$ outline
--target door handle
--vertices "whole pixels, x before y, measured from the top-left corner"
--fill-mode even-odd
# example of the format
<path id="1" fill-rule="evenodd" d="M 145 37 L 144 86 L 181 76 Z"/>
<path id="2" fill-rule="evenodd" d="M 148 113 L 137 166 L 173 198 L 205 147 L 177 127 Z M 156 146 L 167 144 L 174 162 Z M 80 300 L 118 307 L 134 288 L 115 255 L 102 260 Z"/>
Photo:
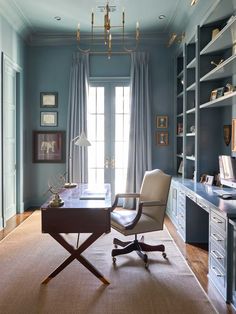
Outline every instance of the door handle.
<path id="1" fill-rule="evenodd" d="M 109 164 L 110 164 L 109 158 L 106 158 L 105 161 L 105 168 L 108 169 L 109 168 Z"/>
<path id="2" fill-rule="evenodd" d="M 115 160 L 116 159 L 112 158 L 110 164 L 110 166 L 113 170 L 115 167 Z"/>
<path id="3" fill-rule="evenodd" d="M 109 168 L 114 169 L 115 167 L 115 159 L 113 158 L 110 159 L 108 156 L 105 160 L 105 168 L 108 169 Z"/>

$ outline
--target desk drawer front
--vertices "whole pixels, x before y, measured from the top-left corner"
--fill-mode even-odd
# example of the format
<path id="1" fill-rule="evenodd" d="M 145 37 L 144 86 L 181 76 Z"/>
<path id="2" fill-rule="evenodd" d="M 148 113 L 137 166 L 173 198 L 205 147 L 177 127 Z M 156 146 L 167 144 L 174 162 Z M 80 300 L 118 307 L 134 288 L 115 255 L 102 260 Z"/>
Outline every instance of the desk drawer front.
<path id="1" fill-rule="evenodd" d="M 217 287 L 224 297 L 225 299 L 226 295 L 226 275 L 225 270 L 220 267 L 214 259 L 210 256 L 210 261 L 209 274 L 211 279 L 214 283 L 216 287 Z"/>
<path id="2" fill-rule="evenodd" d="M 224 251 L 226 248 L 226 240 L 225 236 L 221 233 L 215 228 L 211 225 L 210 226 L 210 242 L 214 242 L 217 246 L 220 246 Z"/>
<path id="3" fill-rule="evenodd" d="M 110 210 L 102 209 L 65 209 L 61 208 L 59 209 L 53 208 L 49 208 L 42 211 L 42 233 L 86 233 L 103 232 L 105 233 L 110 232 Z"/>
<path id="4" fill-rule="evenodd" d="M 220 264 L 223 269 L 227 268 L 226 267 L 226 255 L 225 250 L 220 247 L 214 244 L 212 240 L 210 243 L 210 252 L 211 258 L 215 260 L 218 264 Z"/>
<path id="5" fill-rule="evenodd" d="M 211 221 L 211 224 L 215 226 L 217 228 L 225 232 L 226 232 L 226 219 L 218 214 L 213 210 L 211 209 L 210 217 Z"/>

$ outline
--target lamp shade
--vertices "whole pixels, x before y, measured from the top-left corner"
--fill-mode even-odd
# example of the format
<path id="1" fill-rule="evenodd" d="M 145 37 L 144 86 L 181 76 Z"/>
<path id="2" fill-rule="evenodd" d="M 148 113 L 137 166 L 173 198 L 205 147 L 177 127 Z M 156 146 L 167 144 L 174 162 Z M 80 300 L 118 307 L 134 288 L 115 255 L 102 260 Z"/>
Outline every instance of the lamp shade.
<path id="1" fill-rule="evenodd" d="M 84 147 L 91 146 L 91 144 L 88 140 L 84 132 L 82 131 L 79 137 L 75 142 L 75 145 Z"/>

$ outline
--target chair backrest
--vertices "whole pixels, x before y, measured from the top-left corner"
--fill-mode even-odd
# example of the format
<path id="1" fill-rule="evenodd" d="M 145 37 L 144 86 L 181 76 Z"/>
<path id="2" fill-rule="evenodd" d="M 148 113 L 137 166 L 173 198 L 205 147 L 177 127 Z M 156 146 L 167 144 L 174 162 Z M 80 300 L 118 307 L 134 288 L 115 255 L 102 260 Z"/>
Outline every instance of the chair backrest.
<path id="1" fill-rule="evenodd" d="M 164 206 L 159 206 L 143 207 L 143 213 L 158 221 L 159 223 L 163 223 L 167 202 L 171 180 L 171 176 L 166 174 L 158 168 L 154 170 L 145 172 L 143 180 L 140 191 L 140 201 L 160 201 Z"/>

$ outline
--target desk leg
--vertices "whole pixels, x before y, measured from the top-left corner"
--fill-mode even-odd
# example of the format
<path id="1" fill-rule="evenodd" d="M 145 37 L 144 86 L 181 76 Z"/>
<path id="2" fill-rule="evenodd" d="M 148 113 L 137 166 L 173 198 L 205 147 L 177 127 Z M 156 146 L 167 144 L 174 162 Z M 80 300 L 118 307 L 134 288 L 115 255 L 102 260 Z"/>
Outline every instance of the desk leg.
<path id="1" fill-rule="evenodd" d="M 75 259 L 76 259 L 82 264 L 99 279 L 105 284 L 109 284 L 109 282 L 92 264 L 80 254 L 85 250 L 100 237 L 103 233 L 98 233 L 100 234 L 92 234 L 81 244 L 79 248 L 75 248 L 68 243 L 60 234 L 50 234 L 53 238 L 65 248 L 71 255 L 56 269 L 42 282 L 42 284 L 46 284 L 47 283 L 58 274 Z"/>

